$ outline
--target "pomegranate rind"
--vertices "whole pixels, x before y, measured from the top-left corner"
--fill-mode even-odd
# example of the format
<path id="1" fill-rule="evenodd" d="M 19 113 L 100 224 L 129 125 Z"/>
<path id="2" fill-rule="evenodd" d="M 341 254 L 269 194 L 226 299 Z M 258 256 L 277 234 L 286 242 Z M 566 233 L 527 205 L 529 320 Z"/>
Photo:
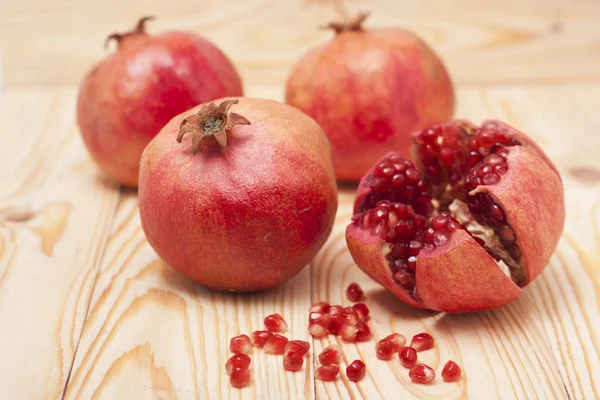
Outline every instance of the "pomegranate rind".
<path id="1" fill-rule="evenodd" d="M 480 192 L 488 193 L 503 209 L 508 223 L 514 231 L 521 254 L 520 264 L 523 271 L 523 281 L 518 283 L 523 288 L 542 272 L 554 252 L 564 226 L 565 213 L 563 189 L 560 177 L 555 171 L 552 164 L 541 162 L 538 152 L 534 149 L 522 146 L 509 147 L 509 153 L 507 157 L 508 170 L 499 183 L 490 186 L 480 185 L 470 193 L 474 194 Z"/>
<path id="2" fill-rule="evenodd" d="M 417 291 L 425 307 L 438 311 L 455 312 L 472 312 L 500 307 L 519 297 L 522 291 L 501 269 L 497 263 L 466 231 L 458 230 L 453 233 L 450 241 L 446 244 L 432 250 L 424 249 L 420 252 L 417 260 L 416 277 L 416 283 Z"/>
<path id="3" fill-rule="evenodd" d="M 346 230 L 346 241 L 350 252 L 356 264 L 370 277 L 385 287 L 401 300 L 410 305 L 417 308 L 427 308 L 423 304 L 411 297 L 407 290 L 402 287 L 394 281 L 388 261 L 384 258 L 383 247 L 387 245 L 385 241 L 379 237 L 371 235 L 369 232 L 358 227 L 351 223 Z"/>

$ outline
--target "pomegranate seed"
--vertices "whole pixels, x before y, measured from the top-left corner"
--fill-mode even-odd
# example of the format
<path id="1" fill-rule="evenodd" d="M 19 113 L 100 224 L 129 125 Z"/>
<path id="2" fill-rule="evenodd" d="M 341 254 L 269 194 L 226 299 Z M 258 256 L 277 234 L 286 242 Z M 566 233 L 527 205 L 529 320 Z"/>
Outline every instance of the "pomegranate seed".
<path id="1" fill-rule="evenodd" d="M 233 387 L 238 388 L 243 388 L 249 384 L 251 375 L 249 369 L 245 368 L 234 368 L 230 375 L 230 383 Z"/>
<path id="2" fill-rule="evenodd" d="M 309 324 L 315 323 L 318 322 L 323 324 L 327 326 L 329 318 L 329 314 L 327 313 L 315 312 L 311 312 L 309 315 Z"/>
<path id="3" fill-rule="evenodd" d="M 370 329 L 366 323 L 362 322 L 360 322 L 360 323 L 356 325 L 356 341 L 358 342 L 362 342 L 369 341 L 371 338 L 371 334 Z"/>
<path id="4" fill-rule="evenodd" d="M 328 325 L 327 325 L 329 333 L 337 335 L 342 325 L 345 321 L 345 318 L 342 313 L 342 308 L 339 306 L 332 306 L 329 314 Z"/>
<path id="5" fill-rule="evenodd" d="M 401 364 L 406 368 L 411 368 L 416 364 L 418 356 L 417 357 L 417 352 L 414 348 L 410 347 L 401 347 L 398 353 Z"/>
<path id="6" fill-rule="evenodd" d="M 310 347 L 310 343 L 306 341 L 298 340 L 290 340 L 286 345 L 284 349 L 284 353 L 290 351 L 292 351 L 299 354 L 303 356 L 309 351 Z"/>
<path id="7" fill-rule="evenodd" d="M 361 321 L 365 321 L 367 317 L 369 314 L 369 308 L 363 303 L 357 303 L 352 306 L 356 311 L 359 317 L 360 322 Z"/>
<path id="8" fill-rule="evenodd" d="M 364 298 L 364 293 L 361 287 L 355 282 L 354 282 L 350 284 L 349 285 L 346 290 L 346 294 L 349 301 L 354 302 L 359 302 L 363 300 Z"/>
<path id="9" fill-rule="evenodd" d="M 238 336 L 231 338 L 230 343 L 230 351 L 237 354 L 245 354 L 249 353 L 252 348 L 252 345 L 250 339 L 247 335 L 243 334 Z"/>
<path id="10" fill-rule="evenodd" d="M 357 333 L 357 329 L 355 325 L 345 323 L 340 327 L 339 334 L 343 340 L 349 342 L 355 342 L 356 340 Z"/>
<path id="11" fill-rule="evenodd" d="M 359 315 L 357 311 L 352 307 L 347 307 L 343 309 L 343 315 L 348 323 L 355 325 L 360 321 Z"/>
<path id="12" fill-rule="evenodd" d="M 225 365 L 226 370 L 229 376 L 231 374 L 234 368 L 238 368 L 247 369 L 251 363 L 251 359 L 248 355 L 244 354 L 236 354 L 229 358 Z"/>
<path id="13" fill-rule="evenodd" d="M 327 329 L 326 325 L 321 322 L 317 322 L 310 324 L 308 327 L 308 331 L 311 335 L 313 337 L 318 339 L 321 338 L 325 337 L 328 333 L 328 329 Z"/>
<path id="14" fill-rule="evenodd" d="M 389 341 L 393 343 L 394 347 L 394 352 L 399 352 L 402 347 L 405 346 L 406 342 L 407 342 L 406 338 L 402 335 L 398 333 L 393 333 L 384 338 L 383 340 Z"/>
<path id="15" fill-rule="evenodd" d="M 251 342 L 253 346 L 259 348 L 263 348 L 265 344 L 272 336 L 272 332 L 268 331 L 254 331 L 256 332 L 252 332 L 250 336 Z"/>
<path id="16" fill-rule="evenodd" d="M 330 307 L 329 303 L 325 302 L 315 302 L 317 303 L 313 303 L 309 309 L 309 313 L 315 312 L 324 313 L 328 313 L 330 309 Z"/>
<path id="17" fill-rule="evenodd" d="M 320 363 L 324 365 L 333 364 L 338 364 L 341 358 L 342 353 L 340 347 L 336 345 L 330 345 L 323 350 L 318 356 Z"/>
<path id="18" fill-rule="evenodd" d="M 335 379 L 339 372 L 339 366 L 335 364 L 328 365 L 324 365 L 319 367 L 315 370 L 315 378 L 322 381 L 329 382 L 335 380 Z"/>
<path id="19" fill-rule="evenodd" d="M 412 337 L 410 347 L 414 348 L 418 352 L 425 351 L 434 348 L 434 339 L 430 334 L 426 333 L 420 333 Z"/>
<path id="20" fill-rule="evenodd" d="M 394 343 L 391 342 L 387 340 L 383 339 L 383 340 L 378 341 L 376 345 L 376 354 L 378 359 L 385 360 L 390 360 L 392 356 L 394 353 L 395 347 Z"/>
<path id="21" fill-rule="evenodd" d="M 265 353 L 270 354 L 283 354 L 286 346 L 288 342 L 288 338 L 279 334 L 275 334 L 265 343 L 264 348 Z"/>
<path id="22" fill-rule="evenodd" d="M 267 329 L 272 332 L 276 332 L 281 333 L 286 331 L 288 327 L 286 322 L 280 314 L 275 313 L 268 316 L 264 319 L 264 324 Z"/>
<path id="23" fill-rule="evenodd" d="M 363 379 L 366 373 L 366 367 L 364 363 L 360 360 L 354 360 L 346 369 L 346 375 L 350 381 L 357 382 Z"/>
<path id="24" fill-rule="evenodd" d="M 461 373 L 461 369 L 455 362 L 450 360 L 445 365 L 442 371 L 442 376 L 444 381 L 449 382 L 454 382 L 460 379 Z"/>
<path id="25" fill-rule="evenodd" d="M 409 376 L 414 383 L 427 384 L 433 381 L 435 377 L 435 371 L 427 365 L 423 364 L 418 364 L 410 369 Z"/>
<path id="26" fill-rule="evenodd" d="M 283 359 L 283 366 L 286 371 L 295 372 L 299 371 L 302 367 L 304 359 L 302 355 L 291 350 L 284 353 Z"/>

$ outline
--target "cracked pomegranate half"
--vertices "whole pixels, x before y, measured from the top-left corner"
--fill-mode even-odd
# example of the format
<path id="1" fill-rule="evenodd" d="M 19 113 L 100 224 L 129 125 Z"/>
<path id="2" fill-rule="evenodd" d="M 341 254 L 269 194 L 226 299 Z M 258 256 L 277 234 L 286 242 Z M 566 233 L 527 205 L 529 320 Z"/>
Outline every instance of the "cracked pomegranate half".
<path id="1" fill-rule="evenodd" d="M 376 163 L 360 182 L 355 201 L 353 218 L 345 233 L 351 254 L 360 268 L 410 306 L 450 312 L 469 312 L 499 307 L 517 298 L 524 287 L 540 274 L 552 255 L 561 234 L 564 222 L 564 201 L 562 181 L 556 168 L 544 153 L 529 137 L 504 123 L 493 120 L 486 121 L 479 127 L 465 120 L 454 120 L 413 134 L 413 149 L 414 163 L 390 152 Z"/>

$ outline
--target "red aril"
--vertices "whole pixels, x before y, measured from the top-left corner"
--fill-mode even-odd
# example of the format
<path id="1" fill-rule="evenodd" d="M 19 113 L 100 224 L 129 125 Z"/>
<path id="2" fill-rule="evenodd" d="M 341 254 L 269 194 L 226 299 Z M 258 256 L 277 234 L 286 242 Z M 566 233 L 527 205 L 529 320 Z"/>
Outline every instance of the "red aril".
<path id="1" fill-rule="evenodd" d="M 324 365 L 333 364 L 339 364 L 342 354 L 340 347 L 336 345 L 330 345 L 323 350 L 318 356 L 320 363 Z"/>
<path id="2" fill-rule="evenodd" d="M 427 384 L 431 382 L 435 379 L 435 375 L 436 375 L 434 370 L 428 366 L 424 364 L 418 364 L 410 369 L 409 374 L 410 379 L 411 378 L 412 382 L 422 384 Z"/>
<path id="3" fill-rule="evenodd" d="M 354 360 L 351 364 L 347 366 L 346 371 L 347 376 L 350 381 L 357 382 L 363 379 L 366 373 L 366 367 L 364 363 L 360 360 Z"/>
<path id="4" fill-rule="evenodd" d="M 286 322 L 282 316 L 277 313 L 275 313 L 268 316 L 264 319 L 264 324 L 267 329 L 272 332 L 282 333 L 287 331 L 288 326 Z"/>
<path id="5" fill-rule="evenodd" d="M 251 378 L 251 374 L 249 368 L 234 368 L 230 375 L 230 383 L 233 387 L 237 388 L 241 388 L 246 387 L 249 383 Z"/>
<path id="6" fill-rule="evenodd" d="M 411 368 L 416 365 L 418 357 L 417 352 L 414 348 L 410 347 L 401 347 L 398 353 L 399 359 L 402 365 L 406 368 Z"/>
<path id="7" fill-rule="evenodd" d="M 356 341 L 358 342 L 362 342 L 369 341 L 371 338 L 371 334 L 370 329 L 367 324 L 363 322 L 359 322 L 356 326 Z"/>
<path id="8" fill-rule="evenodd" d="M 289 340 L 285 337 L 279 334 L 273 334 L 273 336 L 265 343 L 264 348 L 265 353 L 270 354 L 274 354 L 279 355 L 284 353 L 285 347 Z"/>
<path id="9" fill-rule="evenodd" d="M 347 323 L 343 323 L 340 328 L 338 333 L 341 338 L 345 341 L 350 342 L 354 342 L 356 341 L 357 333 L 357 327 L 354 325 Z"/>
<path id="10" fill-rule="evenodd" d="M 284 353 L 283 360 L 283 366 L 286 371 L 295 372 L 299 371 L 302 367 L 304 359 L 302 355 L 291 350 L 289 350 Z"/>
<path id="11" fill-rule="evenodd" d="M 310 333 L 313 338 L 319 339 L 324 337 L 328 334 L 328 330 L 326 325 L 324 323 L 320 322 L 316 322 L 308 325 L 308 332 Z"/>
<path id="12" fill-rule="evenodd" d="M 383 340 L 386 340 L 392 342 L 394 346 L 394 352 L 398 352 L 406 343 L 407 342 L 406 337 L 398 333 L 393 333 L 384 338 Z"/>
<path id="13" fill-rule="evenodd" d="M 450 360 L 445 365 L 442 371 L 442 377 L 445 382 L 454 382 L 460 379 L 461 373 L 461 369 L 455 362 Z"/>
<path id="14" fill-rule="evenodd" d="M 390 360 L 392 357 L 395 351 L 395 344 L 390 341 L 384 339 L 379 341 L 378 341 L 376 345 L 376 354 L 378 359 L 385 360 Z"/>
<path id="15" fill-rule="evenodd" d="M 230 375 L 234 368 L 238 368 L 247 369 L 251 363 L 251 359 L 248 355 L 244 354 L 235 354 L 229 358 L 225 365 L 227 373 Z"/>
<path id="16" fill-rule="evenodd" d="M 342 313 L 345 318 L 347 323 L 355 325 L 359 323 L 361 320 L 357 311 L 354 307 L 349 306 L 343 309 Z"/>
<path id="17" fill-rule="evenodd" d="M 77 103 L 77 120 L 84 143 L 92 158 L 104 173 L 117 182 L 129 186 L 137 186 L 141 153 L 147 144 L 171 118 L 198 104 L 228 96 L 239 96 L 243 94 L 240 78 L 230 61 L 213 43 L 190 32 L 171 31 L 158 35 L 150 35 L 145 32 L 145 23 L 152 17 L 143 17 L 131 32 L 110 35 L 107 40 L 117 41 L 118 49 L 92 67 L 81 82 Z"/>
<path id="18" fill-rule="evenodd" d="M 263 348 L 266 342 L 272 337 L 273 333 L 269 331 L 256 331 L 251 333 L 250 338 L 251 342 L 254 347 Z"/>
<path id="19" fill-rule="evenodd" d="M 312 304 L 310 308 L 309 309 L 309 313 L 317 312 L 320 313 L 328 313 L 330 309 L 330 307 L 329 303 L 325 302 L 317 302 L 313 304 Z"/>
<path id="20" fill-rule="evenodd" d="M 358 315 L 359 319 L 359 321 L 365 321 L 367 318 L 369 314 L 369 308 L 363 303 L 357 303 L 352 306 L 356 311 Z"/>
<path id="21" fill-rule="evenodd" d="M 420 333 L 415 335 L 414 335 L 409 346 L 413 348 L 418 352 L 425 351 L 434 348 L 434 339 L 430 334 L 426 333 Z"/>
<path id="22" fill-rule="evenodd" d="M 151 246 L 166 263 L 194 281 L 216 290 L 249 292 L 270 288 L 291 278 L 308 264 L 325 242 L 331 231 L 337 207 L 337 188 L 330 160 L 329 143 L 316 122 L 292 107 L 271 100 L 244 98 L 219 100 L 214 103 L 200 105 L 172 119 L 146 147 L 140 165 L 139 206 L 142 227 Z"/>
<path id="23" fill-rule="evenodd" d="M 286 345 L 284 349 L 284 353 L 290 351 L 292 351 L 303 356 L 309 351 L 310 347 L 310 343 L 306 341 L 298 340 L 290 340 Z"/>
<path id="24" fill-rule="evenodd" d="M 329 313 L 319 312 L 313 312 L 309 313 L 309 324 L 316 323 L 321 323 L 326 326 L 328 325 L 329 315 Z"/>
<path id="25" fill-rule="evenodd" d="M 319 367 L 315 369 L 315 378 L 322 381 L 329 382 L 335 380 L 335 379 L 339 372 L 339 367 L 336 363 L 331 365 L 324 365 Z"/>
<path id="26" fill-rule="evenodd" d="M 252 348 L 252 344 L 248 335 L 244 334 L 237 336 L 230 339 L 230 351 L 237 354 L 246 354 L 250 352 Z"/>
<path id="27" fill-rule="evenodd" d="M 327 325 L 329 333 L 336 335 L 338 334 L 341 327 L 345 322 L 346 320 L 342 313 L 342 306 L 332 306 L 329 312 L 328 325 Z"/>
<path id="28" fill-rule="evenodd" d="M 349 301 L 354 302 L 359 302 L 364 300 L 364 293 L 361 287 L 356 282 L 352 282 L 354 283 L 349 284 L 346 290 L 346 295 Z"/>

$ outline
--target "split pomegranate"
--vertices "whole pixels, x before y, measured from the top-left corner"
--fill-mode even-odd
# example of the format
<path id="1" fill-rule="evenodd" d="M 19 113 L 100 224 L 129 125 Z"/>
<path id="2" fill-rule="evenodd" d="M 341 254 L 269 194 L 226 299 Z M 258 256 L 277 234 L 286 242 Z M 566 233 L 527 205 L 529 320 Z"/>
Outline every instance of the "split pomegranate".
<path id="1" fill-rule="evenodd" d="M 363 379 L 366 373 L 366 367 L 364 363 L 360 360 L 354 360 L 351 364 L 347 366 L 346 371 L 347 376 L 350 381 L 357 382 Z"/>
<path id="2" fill-rule="evenodd" d="M 245 354 L 249 353 L 252 348 L 251 340 L 247 335 L 244 334 L 237 336 L 230 339 L 230 351 L 237 354 Z"/>
<path id="3" fill-rule="evenodd" d="M 333 364 L 339 364 L 342 354 L 340 347 L 336 345 L 330 345 L 323 350 L 318 356 L 320 363 L 324 365 Z"/>
<path id="4" fill-rule="evenodd" d="M 269 331 L 256 331 L 251 333 L 250 338 L 251 342 L 253 346 L 259 348 L 263 348 L 266 342 L 272 337 L 273 333 Z"/>
<path id="5" fill-rule="evenodd" d="M 436 375 L 434 370 L 428 366 L 424 364 L 418 364 L 410 369 L 409 376 L 414 383 L 424 384 L 428 384 L 434 380 Z"/>
<path id="6" fill-rule="evenodd" d="M 442 376 L 444 381 L 449 382 L 454 382 L 460 379 L 461 373 L 461 369 L 455 362 L 450 360 L 445 365 L 442 371 Z"/>
<path id="7" fill-rule="evenodd" d="M 397 149 L 403 157 L 408 157 L 411 143 L 410 135 L 413 131 L 451 119 L 454 109 L 454 94 L 451 81 L 441 61 L 428 45 L 414 33 L 400 28 L 364 29 L 362 25 L 368 14 L 361 14 L 346 23 L 333 23 L 328 26 L 335 31 L 335 38 L 329 43 L 310 51 L 293 68 L 286 85 L 286 101 L 314 118 L 321 125 L 328 136 L 332 146 L 333 163 L 338 180 L 358 181 L 379 158 L 391 148 Z"/>
<path id="8" fill-rule="evenodd" d="M 349 301 L 354 302 L 359 302 L 363 300 L 364 300 L 364 293 L 361 287 L 355 282 L 349 284 L 346 290 L 346 295 Z"/>
<path id="9" fill-rule="evenodd" d="M 324 365 L 316 368 L 315 373 L 315 378 L 319 380 L 327 382 L 334 381 L 339 372 L 339 366 L 336 364 L 332 364 L 330 365 Z"/>
<path id="10" fill-rule="evenodd" d="M 251 359 L 248 355 L 244 354 L 235 354 L 229 358 L 225 365 L 227 373 L 230 375 L 232 373 L 233 369 L 238 368 L 247 369 L 251 363 Z"/>
<path id="11" fill-rule="evenodd" d="M 233 387 L 238 388 L 242 388 L 248 385 L 250 381 L 251 375 L 249 368 L 234 368 L 230 375 L 230 383 Z"/>
<path id="12" fill-rule="evenodd" d="M 415 307 L 452 312 L 469 312 L 499 307 L 517 298 L 525 287 L 539 275 L 549 260 L 559 240 L 564 225 L 564 201 L 562 181 L 554 165 L 537 145 L 524 134 L 499 121 L 486 121 L 479 127 L 461 119 L 421 130 L 413 135 L 414 164 L 395 153 L 389 153 L 376 163 L 360 182 L 354 206 L 354 215 L 345 235 L 351 254 L 360 268 L 402 300 Z"/>
<path id="13" fill-rule="evenodd" d="M 93 66 L 81 82 L 77 103 L 77 121 L 86 147 L 92 158 L 109 177 L 124 185 L 137 186 L 140 157 L 146 145 L 171 118 L 195 105 L 226 96 L 239 96 L 243 94 L 240 78 L 230 61 L 213 43 L 192 33 L 175 31 L 153 36 L 145 33 L 145 24 L 152 17 L 143 17 L 132 31 L 124 33 L 114 33 L 107 38 L 107 44 L 111 39 L 117 42 L 118 50 Z"/>
<path id="14" fill-rule="evenodd" d="M 398 353 L 401 364 L 406 368 L 412 368 L 416 364 L 418 356 L 417 352 L 414 348 L 410 347 L 401 347 Z"/>
<path id="15" fill-rule="evenodd" d="M 280 333 L 286 332 L 288 327 L 286 322 L 280 314 L 276 313 L 267 316 L 264 320 L 264 324 L 268 331 Z"/>
<path id="16" fill-rule="evenodd" d="M 166 263 L 194 281 L 214 289 L 232 291 L 255 291 L 270 288 L 287 280 L 298 273 L 316 254 L 331 232 L 337 207 L 337 191 L 327 139 L 316 122 L 294 108 L 271 100 L 240 98 L 217 101 L 196 107 L 172 119 L 148 145 L 144 151 L 140 165 L 139 205 L 142 227 L 151 246 Z"/>
<path id="17" fill-rule="evenodd" d="M 394 352 L 398 352 L 406 343 L 407 342 L 406 337 L 398 333 L 393 333 L 382 339 L 393 343 L 394 347 Z"/>
<path id="18" fill-rule="evenodd" d="M 284 349 L 284 353 L 289 352 L 287 351 L 292 351 L 302 356 L 303 356 L 309 351 L 310 347 L 310 343 L 306 341 L 298 340 L 290 340 L 286 345 Z"/>
<path id="19" fill-rule="evenodd" d="M 295 372 L 299 371 L 302 367 L 304 359 L 302 355 L 293 351 L 294 350 L 290 350 L 285 352 L 283 358 L 283 366 L 285 370 L 291 372 Z"/>
<path id="20" fill-rule="evenodd" d="M 415 335 L 414 335 L 409 346 L 413 348 L 418 352 L 425 351 L 434 348 L 434 339 L 430 334 L 426 333 L 420 333 Z"/>
<path id="21" fill-rule="evenodd" d="M 279 334 L 275 334 L 265 343 L 264 348 L 265 353 L 269 354 L 273 354 L 280 355 L 284 353 L 285 347 L 289 341 L 286 337 Z"/>
<path id="22" fill-rule="evenodd" d="M 395 351 L 395 344 L 390 341 L 383 339 L 379 341 L 378 341 L 376 345 L 376 355 L 378 359 L 385 360 L 390 360 L 392 357 Z"/>

